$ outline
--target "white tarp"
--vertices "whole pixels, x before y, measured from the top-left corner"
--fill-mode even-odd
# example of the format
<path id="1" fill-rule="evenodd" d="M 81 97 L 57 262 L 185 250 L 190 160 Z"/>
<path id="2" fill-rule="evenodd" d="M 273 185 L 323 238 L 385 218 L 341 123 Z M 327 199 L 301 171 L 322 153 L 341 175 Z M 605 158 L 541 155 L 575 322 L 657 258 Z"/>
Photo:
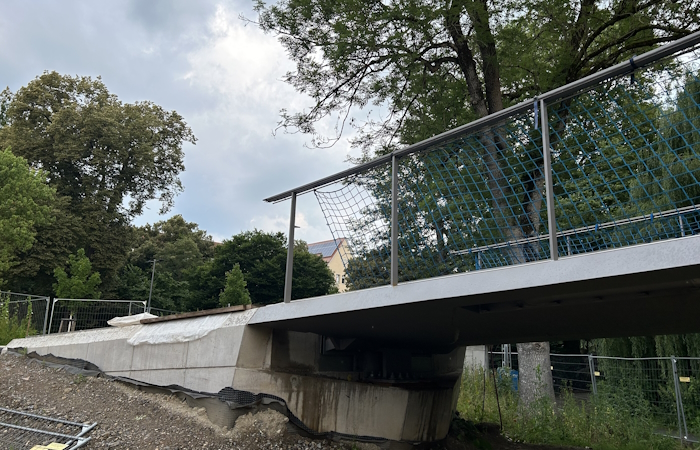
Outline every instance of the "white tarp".
<path id="1" fill-rule="evenodd" d="M 212 331 L 222 327 L 229 318 L 230 314 L 218 314 L 214 315 L 149 324 L 143 327 L 127 341 L 128 344 L 136 346 L 142 344 L 152 344 L 183 343 L 199 339 L 205 336 Z"/>
<path id="2" fill-rule="evenodd" d="M 157 316 L 153 315 L 149 313 L 143 313 L 129 316 L 116 317 L 108 321 L 108 325 L 116 327 L 121 327 L 134 325 L 138 325 L 142 319 L 156 318 Z"/>

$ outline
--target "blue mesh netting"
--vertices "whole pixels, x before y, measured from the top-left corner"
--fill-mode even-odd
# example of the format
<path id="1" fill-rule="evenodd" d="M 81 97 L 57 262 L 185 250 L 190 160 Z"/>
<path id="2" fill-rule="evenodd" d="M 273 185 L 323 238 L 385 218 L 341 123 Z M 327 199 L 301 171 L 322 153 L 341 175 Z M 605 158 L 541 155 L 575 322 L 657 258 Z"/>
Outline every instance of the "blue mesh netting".
<path id="1" fill-rule="evenodd" d="M 565 256 L 700 233 L 700 59 L 697 48 L 636 71 L 634 75 L 613 79 L 573 96 L 548 102 L 549 131 L 559 256 Z M 463 135 L 419 153 L 401 157 L 398 167 L 399 280 L 403 281 L 548 259 L 549 253 L 541 126 L 534 110 L 505 118 L 501 123 Z M 347 247 L 341 251 L 351 290 L 390 283 L 391 165 L 383 165 L 346 179 L 334 189 L 314 191 L 335 239 L 346 238 Z"/>

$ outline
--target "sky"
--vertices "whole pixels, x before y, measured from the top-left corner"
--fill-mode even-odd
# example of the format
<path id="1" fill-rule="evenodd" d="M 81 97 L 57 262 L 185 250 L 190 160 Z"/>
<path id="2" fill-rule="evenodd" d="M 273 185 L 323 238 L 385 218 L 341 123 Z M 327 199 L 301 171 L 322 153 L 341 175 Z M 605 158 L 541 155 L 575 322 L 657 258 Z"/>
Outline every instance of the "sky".
<path id="1" fill-rule="evenodd" d="M 330 149 L 311 149 L 305 145 L 311 138 L 298 134 L 274 133 L 282 107 L 296 112 L 312 105 L 311 100 L 283 82 L 281 77 L 295 67 L 274 35 L 267 35 L 240 18 L 257 19 L 252 0 L 214 1 L 159 0 L 51 1 L 44 0 L 18 1 L 2 0 L 0 4 L 0 90 L 7 86 L 14 92 L 45 71 L 56 71 L 62 74 L 101 77 L 107 88 L 123 102 L 152 101 L 183 116 L 198 139 L 196 145 L 184 144 L 186 170 L 180 175 L 185 191 L 177 197 L 172 210 L 160 217 L 158 201 L 151 202 L 145 213 L 133 221 L 137 225 L 156 222 L 180 213 L 188 222 L 195 222 L 219 241 L 245 230 L 288 231 L 290 203 L 266 204 L 264 198 L 351 167 L 347 159 L 350 146 L 343 140 Z M 330 239 L 331 235 L 313 193 L 298 198 L 295 237 L 310 242 Z"/>

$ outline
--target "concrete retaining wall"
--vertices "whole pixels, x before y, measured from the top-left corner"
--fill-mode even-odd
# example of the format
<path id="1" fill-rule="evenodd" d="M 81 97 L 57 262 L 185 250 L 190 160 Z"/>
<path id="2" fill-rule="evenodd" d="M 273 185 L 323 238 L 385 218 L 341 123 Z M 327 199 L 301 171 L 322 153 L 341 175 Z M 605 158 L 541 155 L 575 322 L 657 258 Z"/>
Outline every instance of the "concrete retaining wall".
<path id="1" fill-rule="evenodd" d="M 319 373 L 321 337 L 310 333 L 277 332 L 270 328 L 253 327 L 246 325 L 256 310 L 219 315 L 216 320 L 198 318 L 144 325 L 90 330 L 13 340 L 7 348 L 25 348 L 38 354 L 86 360 L 96 365 L 108 375 L 124 377 L 160 386 L 176 385 L 197 391 L 216 393 L 226 387 L 249 392 L 275 395 L 285 400 L 290 411 L 312 430 L 383 438 L 399 441 L 430 441 L 443 438 L 448 431 L 451 414 L 455 406 L 462 363 L 463 348 L 448 355 L 436 355 L 434 365 L 442 370 L 440 380 L 432 388 L 423 381 L 419 389 L 411 386 L 399 386 L 390 382 L 375 383 L 356 381 L 362 374 L 358 372 Z M 208 321 L 209 328 L 198 326 Z"/>

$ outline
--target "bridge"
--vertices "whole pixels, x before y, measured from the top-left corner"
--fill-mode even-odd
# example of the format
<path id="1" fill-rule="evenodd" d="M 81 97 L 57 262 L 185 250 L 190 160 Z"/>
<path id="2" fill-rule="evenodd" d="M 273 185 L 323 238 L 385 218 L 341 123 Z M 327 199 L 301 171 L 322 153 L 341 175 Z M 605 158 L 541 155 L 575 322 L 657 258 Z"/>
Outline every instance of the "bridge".
<path id="1" fill-rule="evenodd" d="M 257 313 L 252 323 L 290 330 L 428 346 L 452 346 L 469 344 L 700 332 L 700 323 L 694 320 L 700 310 L 700 78 L 698 33 L 497 113 L 358 166 L 265 199 L 270 203 L 291 199 L 285 304 L 272 305 Z M 314 299 L 291 301 L 296 196 L 314 192 L 335 240 L 346 239 L 347 248 L 341 248 L 351 292 Z"/>
<path id="2" fill-rule="evenodd" d="M 218 412 L 210 416 L 227 427 L 247 408 L 269 405 L 284 407 L 291 421 L 312 434 L 334 433 L 343 437 L 411 442 L 438 440 L 446 435 L 459 391 L 465 345 L 471 344 L 695 332 L 700 331 L 700 138 L 700 32 L 593 75 L 471 123 L 352 168 L 265 199 L 271 202 L 292 200 L 284 303 L 251 309 L 237 308 L 147 320 L 124 328 L 91 330 L 12 340 L 8 349 L 22 348 L 40 355 L 89 361 L 107 375 L 142 385 L 163 386 L 225 401 L 231 416 Z M 341 251 L 351 291 L 312 299 L 294 299 L 294 236 L 297 195 L 315 194 L 334 238 L 347 240 Z"/>

